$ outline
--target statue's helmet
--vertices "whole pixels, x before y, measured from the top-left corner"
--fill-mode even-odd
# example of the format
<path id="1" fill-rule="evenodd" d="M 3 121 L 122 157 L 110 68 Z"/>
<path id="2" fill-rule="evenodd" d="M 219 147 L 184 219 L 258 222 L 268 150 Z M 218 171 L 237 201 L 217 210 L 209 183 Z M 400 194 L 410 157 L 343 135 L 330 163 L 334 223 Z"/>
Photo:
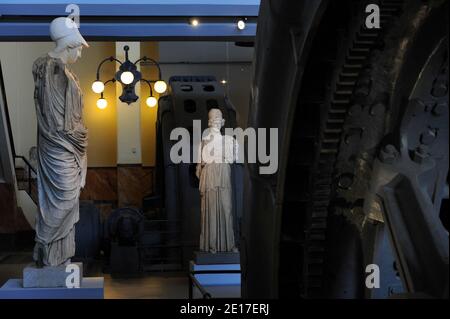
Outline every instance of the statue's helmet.
<path id="1" fill-rule="evenodd" d="M 50 34 L 52 41 L 56 42 L 56 46 L 55 51 L 59 52 L 63 50 L 68 47 L 73 48 L 80 46 L 89 47 L 88 43 L 85 40 L 80 33 L 77 25 L 72 19 L 65 17 L 58 17 L 51 22 L 50 27 Z"/>
<path id="2" fill-rule="evenodd" d="M 211 118 L 219 117 L 222 118 L 223 116 L 222 111 L 218 108 L 211 108 L 208 113 L 208 117 Z"/>
<path id="3" fill-rule="evenodd" d="M 225 120 L 223 117 L 222 111 L 218 108 L 211 108 L 208 113 L 208 125 L 209 127 L 213 126 L 220 125 L 219 129 L 224 126 L 225 122 Z"/>

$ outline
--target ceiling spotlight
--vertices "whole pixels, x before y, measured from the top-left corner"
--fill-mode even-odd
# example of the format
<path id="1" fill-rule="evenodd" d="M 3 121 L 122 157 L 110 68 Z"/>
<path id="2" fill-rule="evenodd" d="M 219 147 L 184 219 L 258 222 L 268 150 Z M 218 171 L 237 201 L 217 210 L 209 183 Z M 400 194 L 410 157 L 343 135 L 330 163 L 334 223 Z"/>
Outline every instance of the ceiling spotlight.
<path id="1" fill-rule="evenodd" d="M 246 24 L 244 20 L 240 19 L 237 23 L 237 28 L 240 30 L 244 30 L 246 26 Z"/>
<path id="2" fill-rule="evenodd" d="M 199 22 L 199 20 L 195 18 L 194 18 L 190 20 L 190 24 L 195 27 L 198 26 Z"/>

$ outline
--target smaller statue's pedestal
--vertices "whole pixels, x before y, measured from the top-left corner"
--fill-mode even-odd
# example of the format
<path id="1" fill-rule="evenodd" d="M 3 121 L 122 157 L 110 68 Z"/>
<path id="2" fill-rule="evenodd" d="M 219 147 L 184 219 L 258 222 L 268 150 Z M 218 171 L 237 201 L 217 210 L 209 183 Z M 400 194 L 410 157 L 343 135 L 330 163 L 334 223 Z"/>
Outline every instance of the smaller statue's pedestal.
<path id="1" fill-rule="evenodd" d="M 214 253 L 200 252 L 194 252 L 194 259 L 190 263 L 190 272 L 206 291 L 214 298 L 239 298 L 241 295 L 241 284 L 240 263 L 240 256 L 239 252 Z M 192 288 L 192 298 L 202 298 L 200 291 L 195 287 Z M 228 271 L 236 271 L 233 273 L 225 273 Z M 214 273 L 207 273 L 210 271 Z"/>
<path id="2" fill-rule="evenodd" d="M 216 264 L 240 264 L 240 256 L 239 252 L 223 252 L 213 253 L 198 251 L 194 252 L 194 260 L 195 264 L 199 265 Z"/>
<path id="3" fill-rule="evenodd" d="M 104 295 L 104 282 L 102 277 L 83 278 L 83 268 L 81 263 L 74 263 L 79 267 L 80 283 L 80 288 L 68 288 L 66 282 L 67 277 L 72 273 L 66 271 L 66 266 L 48 267 L 38 268 L 33 265 L 25 267 L 23 271 L 23 279 L 9 279 L 0 289 L 0 299 L 103 299 Z"/>

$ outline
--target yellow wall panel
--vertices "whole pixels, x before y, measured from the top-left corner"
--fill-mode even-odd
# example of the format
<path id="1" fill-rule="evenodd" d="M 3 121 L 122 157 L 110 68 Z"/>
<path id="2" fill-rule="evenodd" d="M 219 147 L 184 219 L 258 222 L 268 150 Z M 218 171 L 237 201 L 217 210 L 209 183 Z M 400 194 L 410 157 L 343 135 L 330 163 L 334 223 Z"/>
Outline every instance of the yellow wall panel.
<path id="1" fill-rule="evenodd" d="M 108 101 L 108 106 L 102 110 L 96 107 L 96 102 L 100 95 L 93 92 L 91 86 L 96 78 L 96 70 L 99 63 L 105 58 L 111 56 L 115 56 L 115 42 L 90 42 L 90 47 L 83 50 L 81 59 L 71 67 L 77 75 L 84 94 L 84 121 L 89 131 L 88 162 L 88 167 L 107 167 L 116 166 L 117 160 L 117 121 L 116 98 L 115 83 L 108 83 L 105 88 L 104 97 Z M 115 71 L 115 62 L 107 62 L 102 65 L 100 75 L 100 79 L 104 82 L 114 77 Z"/>
<path id="2" fill-rule="evenodd" d="M 142 82 L 141 87 L 140 106 L 141 104 L 141 134 L 142 162 L 143 166 L 155 166 L 156 156 L 156 134 L 157 106 L 151 108 L 146 105 L 146 100 L 149 95 L 149 89 L 148 85 Z M 141 42 L 141 56 L 146 56 L 159 62 L 159 53 L 158 42 Z M 143 65 L 141 68 L 143 78 L 151 80 L 156 80 L 158 77 L 158 71 L 155 66 Z M 156 98 L 159 98 L 159 94 L 153 90 L 153 93 Z"/>

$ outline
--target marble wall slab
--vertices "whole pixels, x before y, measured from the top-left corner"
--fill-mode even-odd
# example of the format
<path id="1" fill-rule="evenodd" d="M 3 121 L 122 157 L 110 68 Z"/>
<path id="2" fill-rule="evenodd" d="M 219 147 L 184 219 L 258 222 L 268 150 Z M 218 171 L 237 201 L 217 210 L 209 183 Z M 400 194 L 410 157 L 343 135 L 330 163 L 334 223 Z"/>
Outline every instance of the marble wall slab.
<path id="1" fill-rule="evenodd" d="M 117 201 L 118 194 L 117 179 L 117 168 L 114 167 L 103 168 L 87 168 L 86 184 L 84 188 L 81 193 L 80 198 L 82 200 L 113 201 Z"/>
<path id="2" fill-rule="evenodd" d="M 102 220 L 105 220 L 113 210 L 119 207 L 132 206 L 142 208 L 143 197 L 152 194 L 154 187 L 154 167 L 147 167 L 132 164 L 134 165 L 120 165 L 116 167 L 100 168 L 88 168 L 85 187 L 80 196 L 80 200 L 89 200 L 94 201 L 94 203 L 101 212 Z"/>
<path id="3" fill-rule="evenodd" d="M 102 220 L 106 220 L 111 212 L 115 209 L 120 207 L 131 206 L 142 208 L 143 198 L 148 195 L 152 194 L 154 187 L 154 168 L 140 165 L 127 165 L 123 166 L 102 168 L 88 168 L 85 188 L 81 191 L 80 200 L 86 200 L 93 201 L 100 211 Z M 5 234 L 16 233 L 14 232 L 32 230 L 21 210 L 17 205 L 13 186 L 5 183 L 0 183 L 0 233 Z"/>
<path id="4" fill-rule="evenodd" d="M 144 197 L 153 193 L 153 169 L 134 165 L 121 165 L 117 167 L 118 191 L 118 207 L 131 206 L 142 208 L 142 202 Z"/>

